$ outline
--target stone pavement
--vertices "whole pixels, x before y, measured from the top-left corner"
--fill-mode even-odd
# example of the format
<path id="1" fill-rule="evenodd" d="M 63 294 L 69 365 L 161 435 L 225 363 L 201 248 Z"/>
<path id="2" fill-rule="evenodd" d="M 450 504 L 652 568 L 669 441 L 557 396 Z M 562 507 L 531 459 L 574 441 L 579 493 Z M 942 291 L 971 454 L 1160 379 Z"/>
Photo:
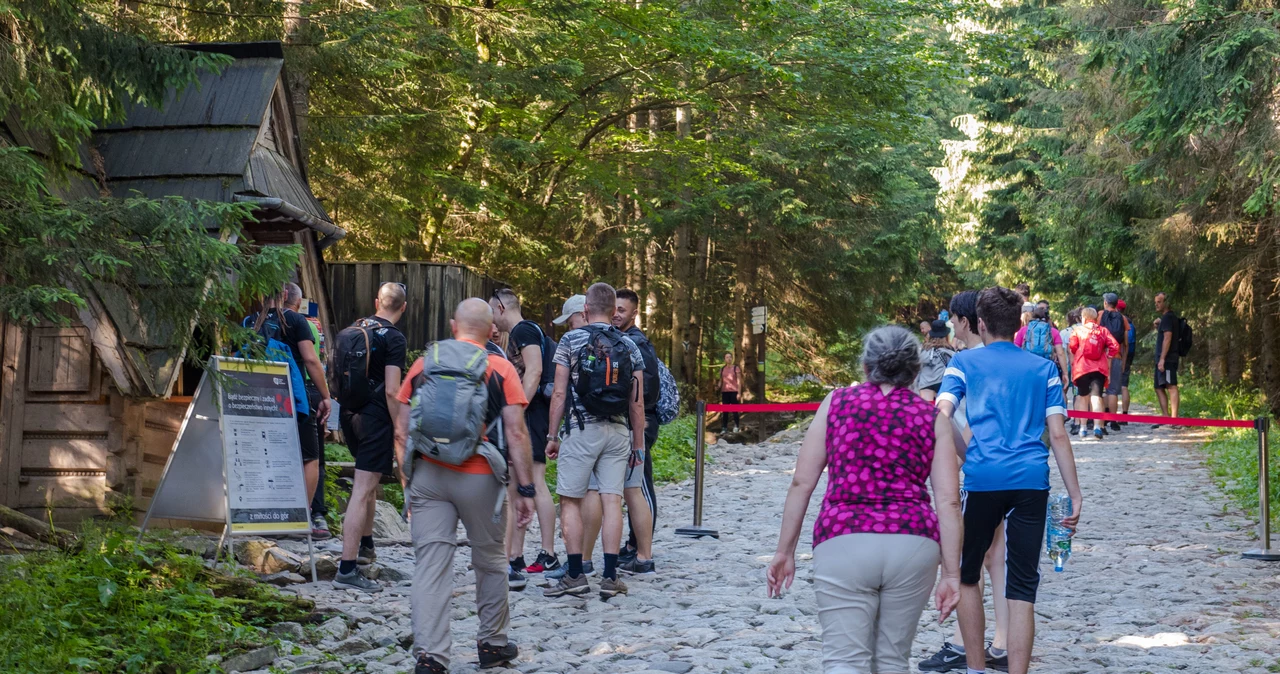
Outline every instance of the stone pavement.
<path id="1" fill-rule="evenodd" d="M 1080 532 L 1065 573 L 1056 574 L 1043 558 L 1034 672 L 1280 672 L 1280 566 L 1242 560 L 1238 552 L 1254 546 L 1254 523 L 1235 510 L 1212 484 L 1196 450 L 1205 433 L 1131 425 L 1106 441 L 1076 440 L 1075 445 L 1085 502 Z M 542 597 L 535 575 L 524 593 L 512 593 L 512 637 L 522 650 L 517 669 L 522 672 L 624 673 L 629 672 L 819 672 L 821 647 L 809 566 L 811 524 L 826 483 L 815 492 L 800 549 L 796 584 L 784 599 L 767 600 L 763 573 L 776 544 L 782 505 L 797 451 L 797 432 L 791 431 L 759 445 L 712 445 L 704 524 L 721 530 L 720 540 L 690 540 L 673 537 L 673 528 L 689 524 L 692 510 L 691 482 L 660 488 L 660 530 L 656 542 L 658 576 L 628 579 L 631 595 L 604 602 L 597 598 L 549 600 Z M 275 671 L 411 672 L 407 581 L 399 581 L 376 597 L 332 589 L 329 583 L 295 585 L 293 590 L 344 616 L 285 645 Z M 454 673 L 475 670 L 474 576 L 466 571 L 470 549 L 458 548 L 453 609 Z M 933 607 L 926 611 L 913 651 L 913 662 L 931 654 L 954 629 L 954 617 L 940 628 Z M 411 549 L 406 545 L 382 545 L 379 559 L 395 576 L 411 570 Z"/>

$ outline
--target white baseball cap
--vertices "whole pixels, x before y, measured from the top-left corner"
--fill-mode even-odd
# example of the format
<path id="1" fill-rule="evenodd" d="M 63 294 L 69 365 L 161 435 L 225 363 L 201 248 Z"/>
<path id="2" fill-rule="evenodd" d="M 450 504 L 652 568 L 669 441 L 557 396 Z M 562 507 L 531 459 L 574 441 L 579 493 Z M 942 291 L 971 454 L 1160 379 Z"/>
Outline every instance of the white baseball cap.
<path id="1" fill-rule="evenodd" d="M 562 315 L 552 321 L 556 325 L 564 324 L 573 315 L 577 313 L 585 312 L 586 295 L 579 294 L 571 297 L 564 302 L 562 310 Z"/>

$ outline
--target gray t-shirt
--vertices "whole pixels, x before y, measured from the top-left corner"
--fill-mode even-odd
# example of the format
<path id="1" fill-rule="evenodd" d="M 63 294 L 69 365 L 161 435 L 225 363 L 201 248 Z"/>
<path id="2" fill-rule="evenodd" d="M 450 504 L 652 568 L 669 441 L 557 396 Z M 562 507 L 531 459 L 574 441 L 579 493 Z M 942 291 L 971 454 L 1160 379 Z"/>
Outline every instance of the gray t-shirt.
<path id="1" fill-rule="evenodd" d="M 570 369 L 570 387 L 576 386 L 577 381 L 576 360 L 580 351 L 588 343 L 591 333 L 587 328 L 579 328 L 566 333 L 559 342 L 553 361 L 557 365 L 562 365 Z M 580 413 L 585 424 L 603 421 L 626 421 L 622 419 L 600 419 L 586 412 L 577 397 L 570 392 L 574 406 L 572 410 L 566 411 L 566 417 L 575 427 Z M 622 335 L 621 340 L 628 348 L 634 372 L 642 372 L 644 368 L 644 360 L 640 351 L 629 337 Z M 586 327 L 608 328 L 610 324 L 598 322 Z"/>

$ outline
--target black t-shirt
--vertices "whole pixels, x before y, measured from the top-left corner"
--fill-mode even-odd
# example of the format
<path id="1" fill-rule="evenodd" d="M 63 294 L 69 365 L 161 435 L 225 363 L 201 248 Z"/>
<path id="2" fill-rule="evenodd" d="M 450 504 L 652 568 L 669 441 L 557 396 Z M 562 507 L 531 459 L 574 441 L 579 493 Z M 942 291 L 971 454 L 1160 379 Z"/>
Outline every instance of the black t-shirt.
<path id="1" fill-rule="evenodd" d="M 657 360 L 656 350 L 645 334 L 637 326 L 633 326 L 623 333 L 630 337 L 640 351 L 645 363 L 645 368 L 643 376 L 645 411 L 647 415 L 656 414 L 657 403 L 660 393 L 660 375 Z"/>
<path id="2" fill-rule="evenodd" d="M 389 321 L 376 316 L 368 317 L 367 321 L 378 323 L 381 327 L 373 328 L 372 332 L 377 343 L 371 354 L 369 365 L 369 378 L 372 384 L 381 390 L 385 390 L 385 367 L 391 366 L 401 368 L 402 376 L 406 369 L 406 361 L 407 341 L 404 335 Z M 376 396 L 375 401 L 383 400 L 381 396 Z"/>
<path id="3" fill-rule="evenodd" d="M 274 336 L 289 346 L 294 360 L 303 374 L 304 378 L 309 378 L 301 355 L 302 351 L 299 345 L 302 341 L 314 342 L 310 324 L 305 317 L 296 312 L 285 309 L 283 313 L 283 320 L 279 322 L 281 330 Z M 258 314 L 254 313 L 244 319 L 243 326 L 253 330 L 257 322 Z M 278 309 L 270 309 L 266 320 L 270 320 L 278 316 Z"/>
<path id="4" fill-rule="evenodd" d="M 539 393 L 545 385 L 554 381 L 555 367 L 553 361 L 554 349 L 549 348 L 544 334 L 540 326 L 531 320 L 524 320 L 513 327 L 509 335 L 508 347 L 506 356 L 523 379 L 526 371 L 526 365 L 523 355 L 523 349 L 528 346 L 538 346 L 541 351 L 543 367 L 539 382 Z"/>
<path id="5" fill-rule="evenodd" d="M 1166 368 L 1176 367 L 1179 359 L 1178 348 L 1180 322 L 1176 314 L 1171 309 L 1161 316 L 1157 330 L 1154 360 L 1158 365 L 1163 349 L 1163 345 L 1166 333 L 1172 333 L 1170 344 L 1165 360 Z"/>

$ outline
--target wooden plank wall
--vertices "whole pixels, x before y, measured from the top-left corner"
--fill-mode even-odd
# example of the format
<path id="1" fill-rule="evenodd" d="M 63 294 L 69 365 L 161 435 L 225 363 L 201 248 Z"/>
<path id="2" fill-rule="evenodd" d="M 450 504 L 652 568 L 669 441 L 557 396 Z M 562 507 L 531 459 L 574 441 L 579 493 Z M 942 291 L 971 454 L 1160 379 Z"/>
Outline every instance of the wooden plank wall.
<path id="1" fill-rule="evenodd" d="M 410 351 L 422 350 L 430 342 L 450 337 L 449 322 L 456 304 L 469 297 L 488 298 L 494 290 L 507 285 L 463 266 L 422 262 L 328 262 L 329 292 L 336 328 L 340 329 L 360 318 L 374 313 L 374 300 L 377 290 L 383 282 L 397 282 L 405 284 L 408 298 L 408 308 L 398 327 L 405 334 Z"/>

